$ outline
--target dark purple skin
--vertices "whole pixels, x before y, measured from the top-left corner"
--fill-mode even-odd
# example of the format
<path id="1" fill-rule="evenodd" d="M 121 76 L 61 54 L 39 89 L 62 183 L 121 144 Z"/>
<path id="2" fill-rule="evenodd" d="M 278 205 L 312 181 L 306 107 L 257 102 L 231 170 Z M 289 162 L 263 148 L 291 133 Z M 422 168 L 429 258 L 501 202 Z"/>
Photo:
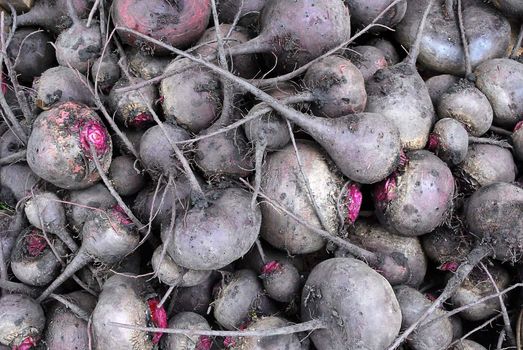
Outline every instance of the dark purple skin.
<path id="1" fill-rule="evenodd" d="M 55 43 L 57 60 L 60 65 L 78 70 L 80 73 L 85 74 L 101 54 L 102 48 L 102 41 L 99 24 L 95 22 L 89 27 L 78 21 L 69 28 L 61 33 L 58 37 Z"/>
<path id="2" fill-rule="evenodd" d="M 142 136 L 140 144 L 140 157 L 143 165 L 147 171 L 154 175 L 163 174 L 176 176 L 180 173 L 181 167 L 180 163 L 175 155 L 171 145 L 165 135 L 164 130 L 168 135 L 172 143 L 189 139 L 190 135 L 183 129 L 179 126 L 168 123 L 163 123 L 163 127 L 157 125 L 148 129 Z"/>
<path id="3" fill-rule="evenodd" d="M 496 145 L 484 144 L 471 144 L 468 149 L 467 155 L 464 160 L 459 166 L 459 171 L 457 175 L 461 181 L 465 182 L 466 186 L 476 189 L 497 182 L 512 182 L 516 180 L 517 168 L 510 150 Z"/>
<path id="4" fill-rule="evenodd" d="M 194 312 L 207 317 L 207 312 L 213 299 L 213 288 L 218 277 L 216 273 L 212 273 L 206 280 L 206 281 L 198 285 L 192 287 L 178 288 L 176 292 L 172 296 L 171 302 L 173 306 L 173 311 L 175 315 L 182 312 Z"/>
<path id="5" fill-rule="evenodd" d="M 21 232 L 11 254 L 11 262 L 10 266 L 15 277 L 23 283 L 32 286 L 46 286 L 51 282 L 59 275 L 61 268 L 61 264 L 56 257 L 46 241 L 42 231 L 30 226 Z M 58 253 L 62 257 L 66 255 L 66 249 L 62 242 L 51 235 L 48 235 L 49 239 Z"/>
<path id="6" fill-rule="evenodd" d="M 35 26 L 42 27 L 57 34 L 69 27 L 73 24 L 73 20 L 68 15 L 68 0 L 37 0 L 31 10 L 17 17 L 17 24 L 19 27 L 26 26 Z M 92 6 L 92 0 L 73 0 L 72 4 L 78 18 L 85 18 L 87 17 Z"/>
<path id="7" fill-rule="evenodd" d="M 447 163 L 449 167 L 459 164 L 466 158 L 469 145 L 469 136 L 463 124 L 454 119 L 448 118 L 438 120 L 435 125 L 433 131 L 429 136 L 428 149 L 435 153 L 438 157 Z"/>
<path id="8" fill-rule="evenodd" d="M 212 178 L 216 176 L 230 176 L 235 178 L 248 176 L 254 168 L 254 161 L 252 155 L 251 148 L 242 130 L 240 129 L 225 133 L 221 133 L 212 137 L 201 140 L 196 143 L 196 164 L 203 172 L 207 178 Z M 217 122 L 208 129 L 199 134 L 205 135 L 223 127 L 222 123 Z"/>
<path id="9" fill-rule="evenodd" d="M 58 301 L 53 301 L 48 307 L 46 311 L 47 318 L 45 331 L 43 337 L 47 346 L 51 349 L 62 350 L 69 349 L 74 350 L 87 349 L 89 346 L 89 339 L 87 326 L 88 322 L 78 317 L 69 309 Z M 76 291 L 62 296 L 86 312 L 89 317 L 96 305 L 96 298 L 86 292 L 80 291 Z"/>
<path id="10" fill-rule="evenodd" d="M 345 56 L 359 69 L 362 74 L 365 81 L 369 80 L 374 75 L 377 70 L 385 68 L 389 65 L 387 61 L 384 53 L 379 49 L 373 46 L 362 45 L 364 46 L 359 46 L 353 47 L 345 53 Z"/>
<path id="11" fill-rule="evenodd" d="M 496 6 L 501 12 L 507 16 L 511 17 L 515 17 L 519 18 L 523 17 L 523 4 L 518 0 L 497 0 L 492 2 L 494 6 Z"/>
<path id="12" fill-rule="evenodd" d="M 380 114 L 387 119 L 387 124 L 395 124 L 400 133 L 401 146 L 407 150 L 423 149 L 428 140 L 428 136 L 435 119 L 434 109 L 426 85 L 416 69 L 407 63 L 401 63 L 379 70 L 375 73 L 372 79 L 368 80 L 366 84 L 367 98 L 367 104 L 366 111 Z"/>
<path id="13" fill-rule="evenodd" d="M 514 129 L 512 136 L 512 141 L 514 153 L 515 157 L 520 161 L 523 161 L 523 121 L 522 121 L 518 123 Z"/>
<path id="14" fill-rule="evenodd" d="M 23 150 L 25 146 L 21 141 L 11 130 L 6 130 L 0 138 L 0 158 L 6 157 L 16 153 Z"/>
<path id="15" fill-rule="evenodd" d="M 130 53 L 128 54 L 129 66 L 130 71 L 137 77 L 139 77 L 145 80 L 151 79 L 158 76 L 162 74 L 171 61 L 171 57 L 161 57 L 153 56 L 142 51 L 138 49 L 132 49 Z"/>
<path id="16" fill-rule="evenodd" d="M 305 86 L 314 95 L 314 101 L 311 106 L 311 110 L 314 115 L 321 117 L 337 118 L 345 115 L 364 112 L 367 98 L 365 86 L 364 78 L 359 69 L 347 59 L 339 56 L 329 56 L 314 64 L 309 67 L 303 79 Z"/>
<path id="17" fill-rule="evenodd" d="M 9 294 L 5 293 L 0 299 L 0 313 L 2 317 L 0 324 L 0 344 L 7 345 L 13 349 L 17 350 L 19 345 L 24 342 L 36 345 L 43 330 L 45 325 L 45 317 L 44 312 L 40 305 L 31 298 L 27 296 L 19 294 Z M 29 347 L 23 348 L 28 350 Z"/>
<path id="18" fill-rule="evenodd" d="M 491 106 L 486 96 L 470 82 L 466 80 L 461 80 L 450 88 L 440 96 L 439 101 L 436 107 L 439 118 L 452 118 L 457 120 L 463 124 L 469 133 L 473 136 L 480 136 L 487 132 L 492 124 L 494 114 Z"/>
<path id="19" fill-rule="evenodd" d="M 301 277 L 299 272 L 295 266 L 286 261 L 277 261 L 273 260 L 264 265 L 261 270 L 261 276 L 264 288 L 270 298 L 280 302 L 289 303 L 297 297 L 301 286 Z"/>
<path id="20" fill-rule="evenodd" d="M 129 28 L 178 48 L 185 48 L 199 39 L 207 27 L 211 13 L 211 5 L 209 0 L 184 0 L 174 3 L 164 0 L 114 0 L 112 6 L 112 15 L 115 26 Z M 119 32 L 120 37 L 125 44 L 134 47 L 139 47 L 143 50 L 151 51 L 157 54 L 169 53 L 165 48 L 153 45 L 133 34 L 126 32 Z"/>
<path id="21" fill-rule="evenodd" d="M 466 206 L 465 213 L 465 221 L 471 233 L 477 237 L 479 241 L 484 243 L 491 247 L 494 258 L 505 261 L 516 261 L 520 259 L 523 254 L 523 220 L 520 219 L 523 215 L 523 188 L 511 184 L 499 182 L 482 187 L 471 196 Z"/>
<path id="22" fill-rule="evenodd" d="M 231 277 L 220 289 L 213 303 L 213 314 L 217 322 L 223 327 L 228 330 L 232 330 L 237 329 L 250 320 L 250 316 L 252 312 L 259 311 L 259 306 L 263 299 L 267 298 L 263 293 L 261 282 L 253 271 L 249 270 L 238 270 Z"/>
<path id="23" fill-rule="evenodd" d="M 349 10 L 342 0 L 329 0 L 325 1 L 307 0 L 289 1 L 267 0 L 260 16 L 259 26 L 260 30 L 259 36 L 244 44 L 239 45 L 230 50 L 231 54 L 246 53 L 263 53 L 270 66 L 274 65 L 274 59 L 277 59 L 276 68 L 278 72 L 289 72 L 316 58 L 350 38 L 351 28 Z"/>
<path id="24" fill-rule="evenodd" d="M 195 133 L 208 128 L 218 116 L 221 105 L 222 95 L 219 79 L 207 70 L 201 67 L 195 66 L 187 59 L 179 59 L 171 63 L 166 69 L 166 71 L 178 71 L 180 72 L 163 80 L 160 85 L 160 92 L 163 110 L 166 120 L 186 128 Z"/>
<path id="25" fill-rule="evenodd" d="M 155 194 L 157 183 L 151 184 L 140 191 L 136 197 L 133 206 L 133 212 L 142 220 L 147 223 L 150 219 L 151 209 L 154 199 L 154 207 L 152 211 L 153 219 L 152 223 L 154 227 L 158 227 L 162 224 L 168 227 L 170 221 L 173 204 L 177 210 L 184 210 L 189 204 L 189 200 L 191 192 L 191 187 L 187 178 L 183 176 L 179 176 L 174 181 L 174 191 L 172 185 L 167 185 L 163 181 L 158 190 L 155 198 Z M 176 199 L 173 203 L 173 194 Z"/>
<path id="26" fill-rule="evenodd" d="M 39 28 L 19 28 L 16 31 L 7 49 L 7 52 L 12 62 L 17 62 L 14 67 L 20 82 L 29 83 L 36 77 L 41 75 L 44 71 L 56 65 L 55 51 L 50 43 L 53 41 L 52 36 L 43 31 L 35 33 Z"/>
<path id="27" fill-rule="evenodd" d="M 345 0 L 345 1 L 351 12 L 351 19 L 354 25 L 360 28 L 362 28 L 372 23 L 375 18 L 393 2 L 392 0 Z M 383 16 L 379 19 L 377 23 L 384 25 L 390 28 L 394 28 L 403 18 L 407 9 L 407 0 L 402 0 L 391 9 Z M 380 30 L 382 31 L 386 28 L 380 27 L 373 27 L 372 31 Z"/>
<path id="28" fill-rule="evenodd" d="M 453 308 L 457 308 L 466 305 L 472 304 L 480 299 L 494 294 L 499 290 L 503 290 L 510 286 L 511 277 L 507 270 L 498 264 L 488 264 L 488 270 L 495 282 L 495 286 L 482 267 L 476 267 L 460 286 L 450 299 L 452 303 Z M 460 317 L 468 321 L 478 321 L 485 320 L 499 312 L 501 308 L 499 298 L 494 298 L 475 305 L 459 313 Z"/>
<path id="29" fill-rule="evenodd" d="M 463 75 L 465 71 L 464 53 L 456 15 L 458 11 L 452 11 L 448 14 L 445 4 L 445 0 L 437 0 L 433 5 L 427 20 L 426 28 L 423 34 L 418 62 L 421 66 L 436 72 Z M 472 0 L 463 1 L 463 20 L 468 42 L 471 62 L 473 68 L 482 62 L 495 57 L 502 57 L 510 45 L 511 29 L 508 20 L 497 11 L 486 4 Z M 403 21 L 397 26 L 395 34 L 396 38 L 400 44 L 409 49 L 414 41 L 421 19 L 420 13 L 426 8 L 429 0 L 418 1 L 414 0 L 409 0 L 407 10 Z"/>
<path id="30" fill-rule="evenodd" d="M 428 258 L 437 264 L 442 270 L 447 268 L 442 265 L 450 263 L 457 267 L 467 256 L 473 248 L 473 237 L 472 237 L 461 232 L 461 230 L 456 230 L 443 226 L 437 228 L 433 231 L 421 237 L 421 242 L 425 253 Z M 453 270 L 452 265 L 446 266 L 452 270 Z"/>
<path id="31" fill-rule="evenodd" d="M 138 193 L 145 185 L 145 180 L 141 171 L 137 167 L 136 159 L 130 156 L 125 155 L 123 156 L 115 157 L 112 161 L 108 175 L 111 180 L 111 182 L 117 192 L 124 197 Z"/>
<path id="32" fill-rule="evenodd" d="M 350 230 L 347 239 L 351 242 L 363 248 L 376 253 L 391 256 L 399 262 L 406 261 L 405 265 L 409 269 L 409 274 L 407 278 L 403 283 L 417 288 L 424 280 L 427 268 L 427 263 L 426 258 L 419 240 L 417 237 L 406 237 L 393 234 L 389 232 L 379 224 L 374 222 L 360 219 L 355 222 L 355 226 Z M 347 255 L 343 248 L 339 248 L 336 252 L 336 256 L 342 257 Z M 392 285 L 394 281 L 389 280 Z"/>
<path id="33" fill-rule="evenodd" d="M 114 85 L 120 78 L 120 67 L 118 66 L 117 57 L 111 54 L 105 54 L 104 56 L 96 59 L 92 65 L 90 72 L 93 82 L 93 86 L 96 82 L 96 86 L 104 93 L 108 93 Z"/>
<path id="34" fill-rule="evenodd" d="M 433 103 L 435 108 L 439 103 L 441 96 L 446 92 L 454 85 L 459 81 L 459 77 L 449 74 L 443 74 L 441 75 L 437 75 L 430 78 L 425 81 L 425 83 L 428 89 L 430 97 Z"/>
<path id="35" fill-rule="evenodd" d="M 246 26 L 254 26 L 256 25 L 260 14 L 267 0 L 221 0 L 217 5 L 220 23 L 232 24 L 239 11 L 241 10 L 240 15 L 240 24 Z"/>
<path id="36" fill-rule="evenodd" d="M 228 61 L 229 70 L 242 78 L 249 79 L 253 78 L 260 73 L 259 65 L 254 55 L 237 55 Z M 227 49 L 246 42 L 251 38 L 247 29 L 240 26 L 235 26 L 229 36 L 227 36 L 232 27 L 230 24 L 220 24 L 221 35 L 224 41 L 224 48 Z M 205 31 L 205 32 L 196 44 L 196 46 L 212 41 L 212 43 L 204 45 L 195 49 L 194 53 L 202 55 L 204 57 L 212 55 L 216 55 L 217 50 L 216 33 L 215 27 L 212 27 Z"/>
<path id="37" fill-rule="evenodd" d="M 35 102 L 36 107 L 46 110 L 62 102 L 72 101 L 85 104 L 91 106 L 95 105 L 92 95 L 89 89 L 85 84 L 90 84 L 85 77 L 79 75 L 72 69 L 68 67 L 57 66 L 49 69 L 42 73 L 40 77 L 34 80 L 33 87 L 36 91 Z"/>
<path id="38" fill-rule="evenodd" d="M 126 92 L 118 92 L 117 90 L 127 86 L 143 82 L 141 78 L 132 78 L 129 80 L 126 78 L 121 78 L 114 86 L 109 95 L 109 104 L 112 111 L 117 114 L 115 120 L 126 127 L 142 129 L 146 129 L 155 123 L 149 107 L 155 109 L 156 102 L 158 98 L 158 93 L 157 88 L 153 85 L 149 85 L 139 89 Z"/>
<path id="39" fill-rule="evenodd" d="M 247 253 L 258 237 L 261 224 L 261 211 L 258 206 L 253 210 L 249 210 L 252 196 L 247 192 L 239 188 L 232 187 L 227 189 L 211 191 L 207 193 L 207 197 L 213 200 L 207 208 L 191 207 L 185 214 L 177 217 L 172 240 L 167 247 L 167 251 L 176 263 L 183 267 L 196 270 L 211 270 L 223 268 Z"/>
<path id="40" fill-rule="evenodd" d="M 122 130 L 123 134 L 128 138 L 134 149 L 138 152 L 140 151 L 140 145 L 141 139 L 146 130 L 139 129 L 128 129 L 126 130 Z M 113 137 L 116 147 L 121 154 L 132 154 L 132 153 L 123 142 L 121 138 L 113 134 Z"/>
<path id="41" fill-rule="evenodd" d="M 12 164 L 12 165 L 0 167 L 0 201 L 5 202 L 13 207 L 15 207 L 18 201 L 30 194 L 40 179 L 27 165 L 17 164 Z"/>
<path id="42" fill-rule="evenodd" d="M 93 160 L 90 145 L 93 145 L 101 167 L 106 172 L 109 168 L 112 156 L 112 142 L 109 134 L 104 124 L 95 111 L 81 104 L 73 102 L 67 102 L 40 114 L 33 124 L 33 128 L 27 144 L 27 161 L 32 170 L 39 176 L 59 187 L 66 189 L 80 189 L 89 187 L 101 179 Z"/>
<path id="43" fill-rule="evenodd" d="M 66 204 L 66 214 L 68 223 L 71 225 L 73 230 L 79 232 L 83 226 L 84 223 L 91 214 L 98 209 L 103 211 L 117 204 L 116 201 L 104 184 L 98 183 L 86 189 L 71 191 L 69 193 L 65 198 Z"/>
<path id="44" fill-rule="evenodd" d="M 523 81 L 523 64 L 511 59 L 505 58 L 484 61 L 474 72 L 476 78 L 476 85 L 486 96 L 491 104 L 494 111 L 494 124 L 500 126 L 507 128 L 513 128 L 519 121 L 523 120 L 523 92 L 520 88 Z"/>
<path id="45" fill-rule="evenodd" d="M 398 52 L 394 44 L 390 41 L 385 38 L 379 37 L 371 39 L 368 43 L 368 45 L 372 45 L 382 51 L 386 59 L 389 66 L 395 65 L 400 62 L 400 57 Z"/>
<path id="46" fill-rule="evenodd" d="M 386 180 L 375 186 L 374 201 L 376 209 L 376 214 L 380 222 L 391 231 L 406 236 L 419 236 L 429 232 L 444 222 L 450 211 L 455 190 L 454 179 L 450 170 L 444 162 L 430 152 L 423 150 L 408 152 L 408 161 L 402 170 L 392 175 Z"/>

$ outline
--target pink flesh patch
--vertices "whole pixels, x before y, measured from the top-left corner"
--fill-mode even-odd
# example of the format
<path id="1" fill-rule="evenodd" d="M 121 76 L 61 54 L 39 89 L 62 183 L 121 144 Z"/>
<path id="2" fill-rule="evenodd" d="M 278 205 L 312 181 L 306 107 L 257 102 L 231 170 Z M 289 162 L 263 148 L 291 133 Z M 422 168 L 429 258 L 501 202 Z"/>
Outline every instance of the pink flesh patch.
<path id="1" fill-rule="evenodd" d="M 26 244 L 27 250 L 30 256 L 35 257 L 39 256 L 45 249 L 47 247 L 47 243 L 45 239 L 42 237 L 34 233 L 32 233 L 26 237 Z"/>
<path id="2" fill-rule="evenodd" d="M 395 198 L 396 194 L 395 195 L 396 184 L 397 186 L 396 180 L 396 176 L 397 175 L 393 174 L 385 180 L 376 185 L 374 192 L 375 200 L 379 202 L 388 202 Z"/>
<path id="3" fill-rule="evenodd" d="M 127 215 L 123 209 L 118 203 L 111 208 L 112 214 L 120 221 L 118 222 L 124 225 L 128 225 L 132 224 L 132 221 Z"/>
<path id="4" fill-rule="evenodd" d="M 162 307 L 158 308 L 159 300 L 156 298 L 152 298 L 147 301 L 152 321 L 155 327 L 160 328 L 167 328 L 168 324 L 167 319 L 167 315 L 165 310 L 162 305 Z M 154 335 L 152 340 L 153 344 L 158 344 L 160 340 L 163 335 L 163 333 L 158 332 L 153 334 Z"/>
<path id="5" fill-rule="evenodd" d="M 261 271 L 263 275 L 269 275 L 281 269 L 282 267 L 282 266 L 279 262 L 275 261 L 271 261 L 267 263 L 262 267 Z"/>
<path id="6" fill-rule="evenodd" d="M 400 159 L 399 166 L 400 168 L 404 168 L 408 165 L 409 161 L 408 156 L 403 152 L 405 151 L 401 150 L 400 155 Z"/>
<path id="7" fill-rule="evenodd" d="M 425 296 L 426 298 L 432 302 L 436 301 L 437 297 L 434 295 L 430 293 L 426 293 Z"/>
<path id="8" fill-rule="evenodd" d="M 446 271 L 456 272 L 457 268 L 458 270 L 459 264 L 456 262 L 445 262 L 438 268 L 439 270 Z"/>
<path id="9" fill-rule="evenodd" d="M 141 113 L 134 117 L 135 118 L 131 121 L 131 125 L 135 127 L 142 127 L 152 122 L 153 120 L 152 115 L 148 113 Z"/>
<path id="10" fill-rule="evenodd" d="M 80 126 L 80 141 L 83 149 L 90 155 L 90 144 L 94 144 L 93 145 L 96 151 L 97 155 L 102 155 L 106 152 L 108 148 L 108 144 L 109 136 L 104 126 L 97 122 L 93 121 L 89 121 Z"/>
<path id="11" fill-rule="evenodd" d="M 429 136 L 428 144 L 427 148 L 429 149 L 427 150 L 433 151 L 433 152 L 438 149 L 439 145 L 439 138 L 437 134 L 431 133 Z"/>
<path id="12" fill-rule="evenodd" d="M 212 341 L 210 337 L 206 336 L 200 336 L 195 350 L 210 350 L 212 346 Z"/>
<path id="13" fill-rule="evenodd" d="M 33 346 L 35 346 L 37 345 L 37 341 L 31 337 L 28 337 L 24 339 L 20 345 L 16 346 L 13 347 L 13 350 L 29 350 L 33 348 Z"/>
<path id="14" fill-rule="evenodd" d="M 361 208 L 362 200 L 362 194 L 360 190 L 358 185 L 354 184 L 349 184 L 347 191 L 346 204 L 348 212 L 347 216 L 347 220 L 351 225 L 355 222 L 359 214 Z"/>
<path id="15" fill-rule="evenodd" d="M 523 120 L 519 122 L 518 122 L 515 127 L 514 129 L 514 133 L 515 132 L 522 128 L 523 126 Z"/>
<path id="16" fill-rule="evenodd" d="M 230 336 L 225 338 L 223 344 L 226 348 L 230 348 L 236 346 L 236 342 L 234 338 Z"/>

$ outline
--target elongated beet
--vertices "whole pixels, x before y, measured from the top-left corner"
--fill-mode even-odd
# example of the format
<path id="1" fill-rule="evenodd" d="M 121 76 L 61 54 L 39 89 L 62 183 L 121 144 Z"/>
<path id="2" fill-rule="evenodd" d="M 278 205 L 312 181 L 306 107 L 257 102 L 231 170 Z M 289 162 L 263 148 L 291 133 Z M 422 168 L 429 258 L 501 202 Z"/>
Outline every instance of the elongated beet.
<path id="1" fill-rule="evenodd" d="M 349 10 L 342 0 L 326 0 L 322 1 L 310 0 L 284 1 L 274 0 L 267 0 L 260 15 L 259 36 L 246 43 L 238 45 L 228 51 L 232 54 L 261 53 L 266 54 L 266 58 L 271 61 L 276 58 L 276 69 L 283 72 L 289 72 L 318 57 L 324 53 L 340 44 L 349 38 L 351 27 Z"/>
<path id="2" fill-rule="evenodd" d="M 444 0 L 436 0 L 427 19 L 427 27 L 423 34 L 420 50 L 419 63 L 424 67 L 436 72 L 460 75 L 465 73 L 464 51 L 458 26 L 457 13 L 454 9 L 447 10 Z M 463 21 L 469 48 L 471 64 L 473 68 L 482 62 L 497 57 L 502 57 L 509 46 L 510 36 L 510 26 L 508 20 L 492 7 L 477 1 L 463 1 Z M 404 18 L 397 27 L 396 37 L 400 44 L 408 48 L 412 46 L 417 29 L 421 20 L 420 12 L 426 8 L 429 0 L 418 1 L 414 0 L 409 0 L 407 10 Z"/>
<path id="3" fill-rule="evenodd" d="M 69 189 L 79 189 L 89 187 L 101 178 L 93 162 L 90 145 L 94 146 L 95 151 L 103 170 L 107 171 L 111 163 L 112 151 L 112 143 L 108 131 L 95 111 L 83 105 L 73 102 L 67 102 L 40 114 L 34 123 L 27 147 L 27 161 L 32 170 L 39 176 L 59 187 Z"/>
<path id="4" fill-rule="evenodd" d="M 387 228 L 402 235 L 411 236 L 419 236 L 431 231 L 445 220 L 451 208 L 455 188 L 454 179 L 450 170 L 444 162 L 430 152 L 423 150 L 408 152 L 408 162 L 403 171 L 398 172 L 376 186 L 374 196 L 377 217 Z"/>
<path id="5" fill-rule="evenodd" d="M 66 267 L 59 277 L 55 279 L 51 285 L 42 293 L 38 300 L 42 301 L 58 287 L 62 284 L 75 273 L 89 263 L 95 260 L 109 265 L 118 263 L 129 253 L 136 247 L 139 241 L 139 237 L 135 227 L 130 220 L 122 212 L 122 208 L 115 207 L 102 213 L 96 211 L 85 223 L 82 229 L 82 244 L 76 255 L 73 259 Z"/>
<path id="6" fill-rule="evenodd" d="M 211 12 L 210 0 L 181 0 L 174 3 L 166 0 L 152 0 L 148 1 L 134 0 L 114 0 L 112 7 L 112 15 L 115 26 L 120 26 L 132 29 L 144 34 L 149 35 L 156 39 L 161 40 L 170 45 L 182 48 L 186 47 L 198 40 L 205 30 L 209 20 Z M 119 33 L 123 42 L 131 46 L 136 47 L 142 45 L 142 49 L 146 49 L 148 44 L 137 37 L 129 33 Z M 150 49 L 157 53 L 166 53 L 165 49 L 153 46 Z"/>
<path id="7" fill-rule="evenodd" d="M 69 0 L 38 0 L 33 6 L 30 11 L 18 16 L 17 21 L 18 26 L 25 26 L 32 25 L 42 27 L 55 33 L 59 33 L 73 24 L 73 20 L 69 15 L 68 4 Z M 91 0 L 71 0 L 71 5 L 77 18 L 86 18 L 91 7 Z"/>
<path id="8" fill-rule="evenodd" d="M 173 238 L 166 249 L 177 265 L 196 270 L 212 270 L 222 268 L 246 254 L 258 237 L 261 223 L 261 212 L 258 207 L 253 211 L 244 209 L 249 207 L 251 199 L 249 193 L 239 188 L 232 187 L 227 189 L 210 191 L 207 196 L 213 200 L 207 208 L 193 207 L 177 218 Z"/>

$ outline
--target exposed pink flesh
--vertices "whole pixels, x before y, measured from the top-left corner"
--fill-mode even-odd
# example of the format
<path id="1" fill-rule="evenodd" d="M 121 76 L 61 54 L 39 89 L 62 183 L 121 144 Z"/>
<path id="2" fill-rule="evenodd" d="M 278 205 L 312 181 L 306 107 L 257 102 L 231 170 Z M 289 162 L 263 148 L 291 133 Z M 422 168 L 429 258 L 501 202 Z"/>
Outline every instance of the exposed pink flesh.
<path id="1" fill-rule="evenodd" d="M 377 202 L 388 202 L 395 198 L 396 194 L 395 192 L 397 184 L 396 178 L 396 174 L 394 173 L 383 181 L 379 183 L 375 186 L 374 192 L 374 196 Z"/>
<path id="2" fill-rule="evenodd" d="M 29 350 L 36 346 L 38 341 L 35 339 L 31 337 L 28 337 L 24 339 L 20 345 L 16 346 L 13 347 L 13 350 Z"/>
<path id="3" fill-rule="evenodd" d="M 459 266 L 459 264 L 458 262 L 450 261 L 451 262 L 446 262 L 441 265 L 438 269 L 443 271 L 447 271 L 456 272 Z"/>
<path id="4" fill-rule="evenodd" d="M 200 336 L 200 337 L 195 350 L 210 350 L 212 346 L 212 340 L 210 337 L 206 336 Z"/>
<path id="5" fill-rule="evenodd" d="M 425 296 L 426 298 L 432 302 L 434 302 L 437 298 L 436 296 L 430 293 L 426 293 Z"/>
<path id="6" fill-rule="evenodd" d="M 269 275 L 275 272 L 280 270 L 282 267 L 282 266 L 279 262 L 275 261 L 271 261 L 267 263 L 262 267 L 261 271 L 263 275 Z"/>
<path id="7" fill-rule="evenodd" d="M 428 146 L 428 150 L 433 151 L 433 152 L 438 149 L 439 145 L 439 138 L 437 134 L 432 133 L 429 135 Z"/>
<path id="8" fill-rule="evenodd" d="M 228 348 L 236 346 L 236 341 L 232 336 L 231 338 L 230 336 L 225 338 L 223 344 L 225 348 Z"/>
<path id="9" fill-rule="evenodd" d="M 514 129 L 514 133 L 515 132 L 522 128 L 523 126 L 523 120 L 521 121 L 519 121 L 516 125 Z"/>
<path id="10" fill-rule="evenodd" d="M 135 127 L 139 127 L 137 128 L 143 127 L 149 124 L 153 121 L 153 118 L 151 114 L 147 113 L 141 113 L 134 117 L 130 124 Z"/>
<path id="11" fill-rule="evenodd" d="M 347 217 L 347 222 L 353 224 L 356 220 L 359 214 L 361 207 L 363 197 L 361 192 L 359 186 L 355 184 L 350 184 L 347 189 L 346 204 L 348 212 Z"/>
<path id="12" fill-rule="evenodd" d="M 132 224 L 132 221 L 127 215 L 123 209 L 120 205 L 116 204 L 110 209 L 113 215 L 118 219 L 120 223 L 124 225 L 128 225 Z"/>
<path id="13" fill-rule="evenodd" d="M 47 243 L 44 237 L 42 237 L 35 233 L 32 233 L 26 237 L 26 244 L 27 250 L 30 256 L 32 257 L 36 257 L 40 255 L 46 248 L 47 247 Z"/>
<path id="14" fill-rule="evenodd" d="M 79 126 L 80 140 L 83 150 L 86 151 L 86 154 L 90 154 L 90 144 L 94 144 L 93 145 L 96 151 L 97 155 L 103 155 L 108 149 L 108 145 L 109 135 L 105 127 L 99 123 L 94 121 L 88 121 L 83 123 Z"/>
<path id="15" fill-rule="evenodd" d="M 152 322 L 154 325 L 154 327 L 161 328 L 168 328 L 167 315 L 165 310 L 162 305 L 162 307 L 158 307 L 160 301 L 156 298 L 152 298 L 147 301 L 149 308 L 150 313 Z M 158 344 L 160 340 L 163 335 L 163 333 L 158 332 L 154 334 L 152 340 L 153 344 Z"/>

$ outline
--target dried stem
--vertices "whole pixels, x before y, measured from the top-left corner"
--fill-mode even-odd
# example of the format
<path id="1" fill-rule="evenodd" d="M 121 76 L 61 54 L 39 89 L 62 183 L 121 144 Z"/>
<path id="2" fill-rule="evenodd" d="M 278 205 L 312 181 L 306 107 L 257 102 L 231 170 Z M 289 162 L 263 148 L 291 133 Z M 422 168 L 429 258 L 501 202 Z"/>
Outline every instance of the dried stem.
<path id="1" fill-rule="evenodd" d="M 458 2 L 458 15 L 457 13 L 458 20 L 458 24 L 462 43 L 464 52 L 465 64 L 465 77 L 470 77 L 472 73 L 472 69 L 470 56 L 470 52 L 468 42 L 466 35 L 463 19 L 462 2 L 461 0 L 457 0 Z"/>
<path id="2" fill-rule="evenodd" d="M 180 334 L 188 336 L 199 335 L 208 336 L 231 337 L 265 337 L 281 335 L 285 335 L 321 329 L 325 329 L 326 325 L 321 320 L 312 320 L 309 321 L 293 325 L 276 328 L 260 330 L 230 331 L 204 330 L 198 329 L 178 329 L 164 328 L 144 327 L 114 322 L 110 322 L 109 324 L 117 327 L 150 332 L 157 332 L 171 334 Z"/>
<path id="3" fill-rule="evenodd" d="M 495 140 L 497 139 L 479 137 L 469 136 L 469 144 L 486 144 L 498 146 L 503 148 L 512 149 L 513 147 L 507 142 L 503 140 Z"/>
<path id="4" fill-rule="evenodd" d="M 1 158 L 0 159 L 0 165 L 6 165 L 15 163 L 21 161 L 25 161 L 26 159 L 26 150 L 22 150 L 22 151 L 17 152 L 8 156 Z"/>
<path id="5" fill-rule="evenodd" d="M 54 294 L 50 294 L 50 297 L 61 303 L 66 307 L 72 311 L 75 315 L 81 319 L 85 320 L 87 322 L 89 319 L 89 314 L 77 305 L 72 302 L 63 296 L 61 295 Z"/>
<path id="6" fill-rule="evenodd" d="M 460 338 L 451 343 L 449 346 L 441 349 L 439 350 L 444 350 L 452 348 L 452 346 L 457 344 L 468 338 L 469 336 L 482 329 L 500 317 L 501 317 L 501 313 L 489 319 L 475 328 L 470 331 Z"/>
<path id="7" fill-rule="evenodd" d="M 416 36 L 414 44 L 411 47 L 411 49 L 406 59 L 405 58 L 405 63 L 406 63 L 412 66 L 415 66 L 417 59 L 419 54 L 421 41 L 423 36 L 423 33 L 427 18 L 430 12 L 430 10 L 435 0 L 429 0 L 418 28 L 418 32 Z"/>
<path id="8" fill-rule="evenodd" d="M 90 26 L 97 9 L 98 9 L 100 2 L 100 0 L 96 0 L 89 14 L 88 19 L 86 25 L 87 28 L 91 27 Z"/>

